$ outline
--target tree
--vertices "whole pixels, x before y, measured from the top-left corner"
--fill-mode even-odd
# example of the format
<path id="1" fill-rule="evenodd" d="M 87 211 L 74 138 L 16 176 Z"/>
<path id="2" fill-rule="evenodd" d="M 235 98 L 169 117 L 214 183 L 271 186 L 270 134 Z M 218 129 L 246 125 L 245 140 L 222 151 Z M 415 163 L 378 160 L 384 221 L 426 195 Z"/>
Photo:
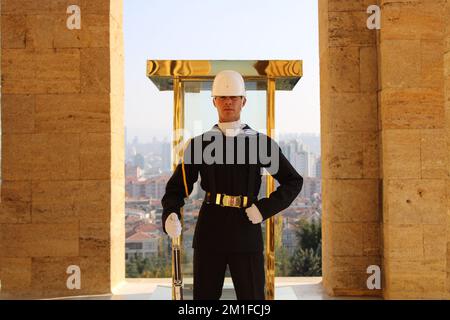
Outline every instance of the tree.
<path id="1" fill-rule="evenodd" d="M 321 243 L 321 219 L 316 220 L 312 220 L 309 222 L 305 218 L 298 220 L 297 225 L 296 236 L 298 240 L 298 244 L 300 248 L 307 249 L 312 249 L 316 250 Z"/>
<path id="2" fill-rule="evenodd" d="M 143 258 L 139 255 L 134 255 L 126 265 L 126 277 L 133 278 L 150 278 L 167 277 L 171 277 L 171 264 L 164 258 L 159 257 L 156 255 L 151 258 Z"/>
<path id="3" fill-rule="evenodd" d="M 312 220 L 309 222 L 305 219 L 301 219 L 297 224 L 297 228 L 296 235 L 298 243 L 297 242 L 297 247 L 290 259 L 290 275 L 295 276 L 321 276 L 321 220 Z"/>
<path id="4" fill-rule="evenodd" d="M 276 257 L 275 258 L 275 264 L 276 270 L 275 272 L 276 276 L 288 276 L 290 272 L 289 259 L 289 254 L 284 246 L 280 246 L 275 252 Z"/>
<path id="5" fill-rule="evenodd" d="M 134 258 L 131 258 L 130 261 L 126 262 L 126 277 L 129 278 L 136 278 L 140 277 L 140 274 L 138 270 L 137 265 Z"/>
<path id="6" fill-rule="evenodd" d="M 317 254 L 315 250 L 310 248 L 306 249 L 300 248 L 294 252 L 290 260 L 290 268 L 291 276 L 321 276 L 321 256 Z"/>

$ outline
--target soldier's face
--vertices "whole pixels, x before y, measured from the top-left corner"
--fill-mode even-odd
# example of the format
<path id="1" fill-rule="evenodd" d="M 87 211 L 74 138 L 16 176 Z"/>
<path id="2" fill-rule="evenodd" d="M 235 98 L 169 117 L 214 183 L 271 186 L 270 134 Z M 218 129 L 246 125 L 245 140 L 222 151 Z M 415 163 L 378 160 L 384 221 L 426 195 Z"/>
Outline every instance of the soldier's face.
<path id="1" fill-rule="evenodd" d="M 213 103 L 216 108 L 218 112 L 220 122 L 227 122 L 236 121 L 240 119 L 240 113 L 246 102 L 246 98 L 239 96 L 219 96 L 213 98 Z"/>

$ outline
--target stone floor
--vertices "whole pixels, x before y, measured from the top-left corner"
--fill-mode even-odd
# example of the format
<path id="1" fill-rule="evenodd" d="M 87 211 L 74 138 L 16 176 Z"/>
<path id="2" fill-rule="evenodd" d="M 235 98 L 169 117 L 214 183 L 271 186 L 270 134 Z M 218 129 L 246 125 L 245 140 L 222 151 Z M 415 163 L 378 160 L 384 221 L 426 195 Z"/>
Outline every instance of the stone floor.
<path id="1" fill-rule="evenodd" d="M 171 279 L 165 278 L 163 279 L 128 279 L 110 295 L 83 296 L 75 297 L 62 297 L 56 299 L 85 300 L 171 300 Z M 322 277 L 281 277 L 275 279 L 275 300 L 313 300 L 374 299 L 380 299 L 371 297 L 334 297 L 327 295 L 321 284 Z M 236 300 L 235 292 L 230 278 L 226 278 L 224 284 L 221 300 Z M 192 279 L 187 278 L 185 281 L 183 293 L 184 295 L 184 300 L 192 300 Z"/>

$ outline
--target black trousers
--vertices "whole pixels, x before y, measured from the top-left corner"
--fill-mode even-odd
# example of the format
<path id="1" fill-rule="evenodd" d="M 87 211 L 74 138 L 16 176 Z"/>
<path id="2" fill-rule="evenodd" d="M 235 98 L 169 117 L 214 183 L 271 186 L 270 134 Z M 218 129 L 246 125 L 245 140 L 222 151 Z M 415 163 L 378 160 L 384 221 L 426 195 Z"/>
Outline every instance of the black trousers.
<path id="1" fill-rule="evenodd" d="M 193 300 L 219 300 L 222 294 L 222 290 L 225 276 L 226 267 L 228 264 L 236 294 L 238 300 L 265 300 L 265 295 L 264 293 L 265 283 L 264 257 L 263 252 L 251 253 L 223 253 L 219 252 L 203 251 L 199 249 L 194 249 L 194 257 L 193 266 L 194 270 L 193 285 Z"/>

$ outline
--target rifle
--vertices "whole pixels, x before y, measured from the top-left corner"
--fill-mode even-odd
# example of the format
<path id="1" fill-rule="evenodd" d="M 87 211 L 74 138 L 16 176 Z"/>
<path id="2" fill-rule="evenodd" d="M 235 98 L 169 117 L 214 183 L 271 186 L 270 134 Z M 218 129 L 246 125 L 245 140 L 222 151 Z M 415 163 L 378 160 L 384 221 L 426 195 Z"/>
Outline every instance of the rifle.
<path id="1" fill-rule="evenodd" d="M 179 237 L 172 239 L 172 300 L 183 300 L 183 283 L 181 265 L 181 234 Z M 184 164 L 184 153 L 191 139 L 189 139 L 185 145 L 181 159 L 182 170 L 184 187 L 185 187 L 185 193 L 186 197 L 185 198 L 189 197 L 188 187 L 187 185 L 185 169 Z"/>

